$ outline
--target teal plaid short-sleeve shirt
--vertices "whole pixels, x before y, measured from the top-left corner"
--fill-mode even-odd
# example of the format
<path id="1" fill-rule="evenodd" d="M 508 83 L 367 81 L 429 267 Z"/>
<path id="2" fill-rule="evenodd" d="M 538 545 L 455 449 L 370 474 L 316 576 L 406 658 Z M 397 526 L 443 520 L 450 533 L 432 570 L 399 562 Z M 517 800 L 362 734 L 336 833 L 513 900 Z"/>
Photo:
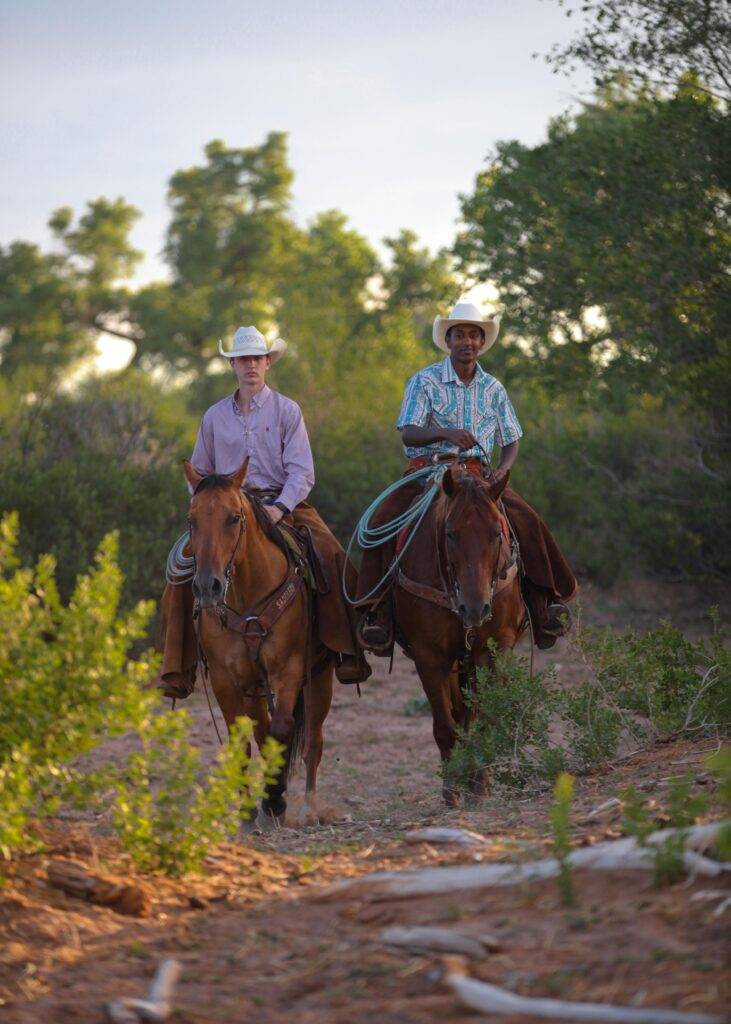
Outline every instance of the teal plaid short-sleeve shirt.
<path id="1" fill-rule="evenodd" d="M 511 402 L 503 385 L 477 364 L 474 376 L 469 385 L 462 384 L 455 372 L 449 357 L 416 373 L 407 384 L 400 415 L 396 425 L 399 430 L 409 425 L 470 430 L 490 457 L 496 441 L 502 448 L 520 438 L 523 433 Z M 421 447 L 404 446 L 407 457 L 412 458 L 454 452 L 455 446 L 443 441 Z M 464 454 L 477 457 L 482 454 L 477 447 Z"/>

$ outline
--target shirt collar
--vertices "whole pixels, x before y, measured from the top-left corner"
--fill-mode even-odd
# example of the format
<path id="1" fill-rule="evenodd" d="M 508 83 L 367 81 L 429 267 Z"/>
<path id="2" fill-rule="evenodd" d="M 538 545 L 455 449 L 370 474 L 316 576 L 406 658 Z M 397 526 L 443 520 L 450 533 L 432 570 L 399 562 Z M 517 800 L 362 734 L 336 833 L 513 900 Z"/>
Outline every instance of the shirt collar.
<path id="1" fill-rule="evenodd" d="M 450 355 L 442 363 L 441 376 L 441 380 L 443 384 L 456 383 L 461 383 L 453 367 Z M 468 386 L 472 386 L 476 382 L 480 382 L 488 376 L 477 361 L 474 377 Z"/>
<path id="2" fill-rule="evenodd" d="M 271 394 L 271 389 L 265 384 L 262 390 L 256 394 L 252 396 L 251 401 L 254 407 L 261 408 Z M 239 390 L 238 387 L 231 397 L 231 401 L 235 414 L 241 416 L 242 413 L 237 400 L 239 396 Z"/>

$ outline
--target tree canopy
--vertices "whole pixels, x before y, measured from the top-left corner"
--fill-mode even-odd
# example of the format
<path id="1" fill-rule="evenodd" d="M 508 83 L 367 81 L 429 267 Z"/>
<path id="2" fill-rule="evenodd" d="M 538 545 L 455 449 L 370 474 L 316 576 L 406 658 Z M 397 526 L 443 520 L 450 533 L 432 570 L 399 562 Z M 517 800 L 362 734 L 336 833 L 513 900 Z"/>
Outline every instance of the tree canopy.
<path id="1" fill-rule="evenodd" d="M 567 45 L 554 47 L 546 59 L 556 68 L 571 71 L 579 63 L 586 65 L 594 74 L 595 82 L 599 85 L 618 74 L 629 75 L 636 81 L 675 89 L 687 73 L 697 76 L 705 89 L 731 100 L 731 15 L 728 0 L 574 0 L 557 0 L 568 16 L 583 16 L 584 26 Z"/>
<path id="2" fill-rule="evenodd" d="M 516 141 L 500 143 L 487 167 L 478 174 L 473 192 L 461 198 L 465 226 L 455 247 L 462 264 L 497 286 L 511 333 L 530 341 L 547 374 L 560 389 L 584 387 L 596 379 L 653 392 L 683 394 L 721 413 L 725 405 L 724 375 L 728 373 L 729 354 L 726 330 L 730 314 L 727 283 L 730 145 L 727 117 L 717 103 L 688 83 L 667 100 L 648 93 L 632 94 L 613 84 L 576 116 L 564 116 L 550 123 L 547 141 L 531 148 Z"/>

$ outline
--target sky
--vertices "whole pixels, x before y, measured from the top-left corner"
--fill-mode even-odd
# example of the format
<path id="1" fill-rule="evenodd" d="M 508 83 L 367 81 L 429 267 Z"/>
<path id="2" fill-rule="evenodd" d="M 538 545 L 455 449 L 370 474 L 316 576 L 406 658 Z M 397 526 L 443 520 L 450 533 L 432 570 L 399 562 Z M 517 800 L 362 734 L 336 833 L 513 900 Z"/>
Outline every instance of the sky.
<path id="1" fill-rule="evenodd" d="M 201 162 L 204 143 L 216 137 L 235 147 L 259 144 L 270 130 L 287 130 L 295 175 L 293 212 L 302 225 L 318 211 L 339 207 L 374 244 L 408 226 L 433 248 L 449 245 L 455 235 L 459 191 L 467 191 L 497 140 L 513 137 L 532 144 L 543 138 L 548 120 L 590 92 L 588 75 L 556 76 L 532 54 L 568 38 L 576 26 L 552 0 L 403 0 L 399 3 L 307 0 L 291 2 L 129 0 L 124 5 L 103 0 L 0 0 L 0 130 L 4 152 L 0 167 L 0 245 L 19 238 L 49 245 L 46 223 L 53 208 L 69 205 L 79 212 L 91 198 L 124 196 L 144 213 L 131 238 L 147 254 L 136 278 L 142 282 L 166 275 L 161 253 L 168 216 L 164 190 L 173 170 Z"/>

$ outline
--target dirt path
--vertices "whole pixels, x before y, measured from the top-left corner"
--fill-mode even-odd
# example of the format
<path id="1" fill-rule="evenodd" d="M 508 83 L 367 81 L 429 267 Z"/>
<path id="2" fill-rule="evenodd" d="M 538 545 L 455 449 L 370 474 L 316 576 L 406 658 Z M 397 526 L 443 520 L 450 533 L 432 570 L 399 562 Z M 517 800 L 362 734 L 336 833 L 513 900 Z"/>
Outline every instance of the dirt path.
<path id="1" fill-rule="evenodd" d="M 193 1024 L 236 1021 L 413 1024 L 437 1020 L 476 1021 L 440 985 L 437 958 L 389 951 L 378 937 L 386 924 L 439 924 L 467 934 L 492 933 L 501 949 L 469 967 L 472 974 L 524 994 L 642 1004 L 707 1012 L 724 1008 L 728 916 L 713 918 L 714 903 L 692 897 L 703 890 L 725 888 L 717 880 L 653 889 L 646 874 L 579 875 L 577 907 L 567 910 L 559 902 L 554 882 L 455 896 L 370 903 L 353 897 L 324 902 L 316 898 L 329 881 L 383 868 L 508 859 L 549 851 L 546 790 L 491 797 L 477 809 L 448 811 L 442 806 L 430 718 L 416 710 L 421 691 L 410 664 L 399 658 L 390 677 L 381 660 L 360 701 L 352 688 L 339 687 L 327 726 L 321 789 L 324 823 L 320 828 L 292 829 L 223 846 L 208 859 L 207 874 L 177 882 L 153 880 L 153 916 L 137 921 L 68 897 L 46 886 L 44 866 L 50 856 L 71 856 L 96 869 L 130 874 L 129 863 L 92 823 L 65 819 L 50 828 L 46 852 L 20 860 L 0 896 L 0 1020 L 13 1024 L 89 1024 L 103 1020 L 102 1002 L 120 995 L 142 995 L 160 959 L 174 954 L 184 964 L 173 1021 Z M 640 784 L 662 805 L 668 777 L 691 768 L 703 787 L 707 742 L 671 744 L 621 763 L 608 773 L 578 780 L 574 835 L 581 845 L 618 835 L 612 811 L 588 821 L 585 813 L 632 782 Z M 409 826 L 458 824 L 489 836 L 490 844 L 478 853 L 403 841 Z M 585 597 L 594 621 L 653 623 L 658 617 L 657 594 L 650 614 L 648 595 L 639 589 L 634 610 L 606 595 Z M 191 698 L 195 739 L 212 757 L 218 744 L 202 692 Z M 674 618 L 680 606 L 685 629 L 701 630 L 701 613 L 689 613 L 682 595 L 672 594 L 660 614 Z M 562 648 L 553 657 L 567 686 L 580 670 Z M 302 772 L 293 783 L 295 813 Z M 114 748 L 115 757 L 124 757 L 124 743 Z"/>

